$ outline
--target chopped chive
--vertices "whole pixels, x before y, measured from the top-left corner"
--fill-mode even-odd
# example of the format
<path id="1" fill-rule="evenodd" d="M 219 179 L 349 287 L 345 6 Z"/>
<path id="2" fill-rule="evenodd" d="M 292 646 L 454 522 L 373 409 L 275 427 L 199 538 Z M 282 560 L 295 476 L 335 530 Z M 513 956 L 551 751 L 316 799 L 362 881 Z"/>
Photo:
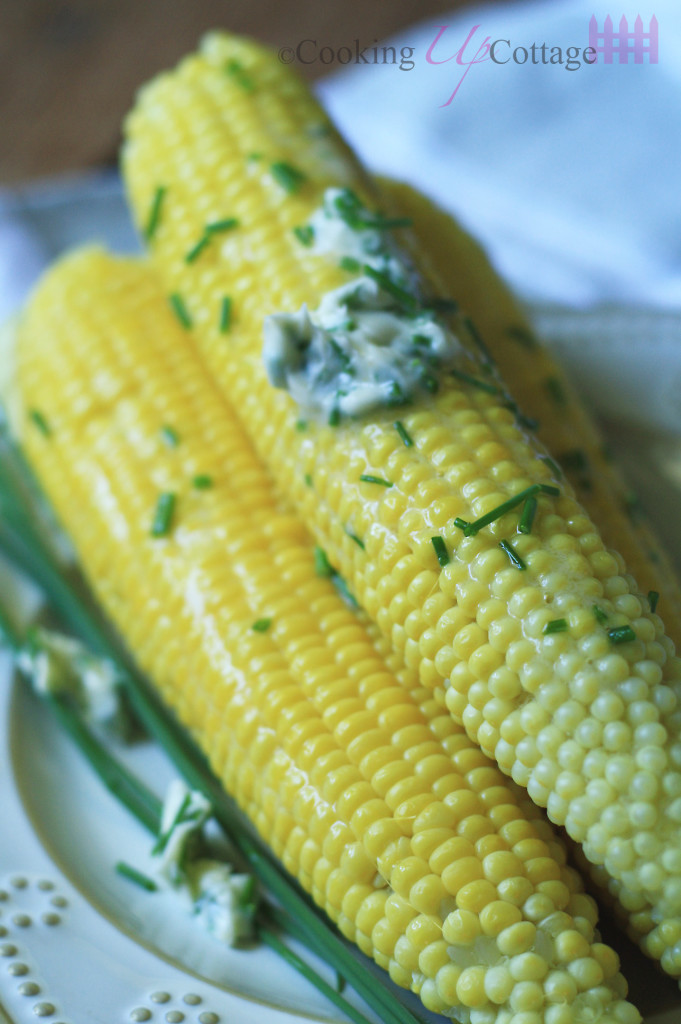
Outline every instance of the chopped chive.
<path id="1" fill-rule="evenodd" d="M 564 452 L 559 455 L 560 460 L 565 469 L 569 471 L 582 472 L 588 471 L 589 467 L 588 459 L 585 453 L 582 449 L 576 448 Z"/>
<path id="2" fill-rule="evenodd" d="M 408 404 L 410 399 L 405 394 L 400 384 L 396 381 L 392 381 L 390 385 L 390 390 L 387 399 L 388 406 L 394 406 Z"/>
<path id="3" fill-rule="evenodd" d="M 210 243 L 210 238 L 208 234 L 204 233 L 204 234 L 185 255 L 185 263 L 189 264 L 195 261 L 201 253 Z"/>
<path id="4" fill-rule="evenodd" d="M 607 613 L 597 605 L 595 603 L 592 607 L 592 611 L 597 621 L 601 624 L 603 624 L 607 621 L 608 617 Z"/>
<path id="5" fill-rule="evenodd" d="M 308 426 L 308 421 L 304 419 L 298 419 L 296 422 L 296 430 L 299 432 L 303 432 L 307 430 Z"/>
<path id="6" fill-rule="evenodd" d="M 38 410 L 34 409 L 30 411 L 29 416 L 34 425 L 37 427 L 44 437 L 50 437 L 52 433 L 51 427 L 44 415 Z"/>
<path id="7" fill-rule="evenodd" d="M 169 533 L 173 517 L 176 499 L 176 495 L 171 492 L 165 492 L 159 496 L 152 523 L 150 532 L 152 537 L 161 537 L 165 536 Z"/>
<path id="8" fill-rule="evenodd" d="M 230 296 L 224 296 L 221 303 L 219 323 L 219 329 L 220 333 L 224 334 L 228 332 L 231 325 L 232 301 Z"/>
<path id="9" fill-rule="evenodd" d="M 560 496 L 560 489 L 554 485 L 542 484 L 538 485 L 541 492 L 548 495 L 557 497 Z"/>
<path id="10" fill-rule="evenodd" d="M 207 223 L 205 230 L 208 235 L 226 232 L 239 226 L 239 220 L 234 216 Z"/>
<path id="11" fill-rule="evenodd" d="M 342 599 L 352 608 L 359 608 L 359 603 L 350 590 L 345 579 L 338 573 L 334 572 L 331 578 L 333 583 Z"/>
<path id="12" fill-rule="evenodd" d="M 192 320 L 179 293 L 172 293 L 169 298 L 169 302 L 172 309 L 180 323 L 184 328 L 188 329 L 192 327 Z"/>
<path id="13" fill-rule="evenodd" d="M 376 269 L 368 264 L 364 264 L 363 269 L 364 273 L 378 284 L 381 289 L 391 295 L 408 311 L 415 312 L 418 307 L 418 300 L 406 290 L 394 282 L 387 273 Z"/>
<path id="14" fill-rule="evenodd" d="M 568 627 L 567 619 L 560 618 L 547 622 L 543 630 L 543 634 L 548 635 L 566 631 Z"/>
<path id="15" fill-rule="evenodd" d="M 452 376 L 479 389 L 491 394 L 499 394 L 499 388 L 491 383 L 482 380 L 462 371 L 451 369 L 450 372 Z"/>
<path id="16" fill-rule="evenodd" d="M 325 551 L 317 545 L 314 550 L 314 561 L 316 574 L 321 577 L 331 578 L 334 574 L 334 570 L 329 561 Z"/>
<path id="17" fill-rule="evenodd" d="M 544 484 L 535 484 L 528 487 L 471 523 L 466 524 L 464 520 L 455 519 L 455 524 L 464 530 L 465 536 L 475 536 L 483 528 L 500 518 L 507 512 L 539 493 L 555 496 L 560 494 L 559 489 L 553 486 Z"/>
<path id="18" fill-rule="evenodd" d="M 178 446 L 179 442 L 179 436 L 173 427 L 167 425 L 163 425 L 160 431 L 160 436 L 167 446 L 174 448 Z"/>
<path id="19" fill-rule="evenodd" d="M 266 632 L 270 627 L 272 623 L 272 618 L 262 618 L 255 621 L 252 625 L 252 630 L 259 632 Z"/>
<path id="20" fill-rule="evenodd" d="M 393 424 L 399 435 L 405 447 L 411 447 L 415 445 L 413 440 L 401 421 L 397 420 Z"/>
<path id="21" fill-rule="evenodd" d="M 464 531 L 470 526 L 469 522 L 460 517 L 456 517 L 454 520 L 454 525 L 455 527 Z"/>
<path id="22" fill-rule="evenodd" d="M 307 487 L 312 488 L 313 486 L 313 479 L 310 473 L 305 473 L 304 478 L 305 483 Z"/>
<path id="23" fill-rule="evenodd" d="M 193 477 L 193 487 L 198 490 L 203 490 L 210 489 L 213 485 L 213 479 L 210 475 L 204 474 L 199 474 Z"/>
<path id="24" fill-rule="evenodd" d="M 352 531 L 348 528 L 346 528 L 345 531 L 348 536 L 363 550 L 365 550 L 365 545 L 363 541 Z"/>
<path id="25" fill-rule="evenodd" d="M 536 513 L 537 509 L 537 500 L 535 496 L 531 496 L 526 499 L 524 504 L 519 522 L 517 527 L 518 533 L 525 534 L 530 534 Z"/>
<path id="26" fill-rule="evenodd" d="M 658 603 L 660 595 L 657 591 L 652 590 L 648 592 L 648 599 L 651 612 L 655 613 Z"/>
<path id="27" fill-rule="evenodd" d="M 340 411 L 337 407 L 331 410 L 328 417 L 328 425 L 332 427 L 336 427 L 339 425 L 341 416 Z"/>
<path id="28" fill-rule="evenodd" d="M 550 376 L 545 379 L 544 384 L 550 396 L 557 405 L 564 405 L 567 401 L 567 397 L 562 383 L 557 376 Z"/>
<path id="29" fill-rule="evenodd" d="M 499 543 L 499 547 L 507 554 L 512 564 L 518 569 L 523 571 L 527 569 L 527 565 L 521 557 L 515 550 L 509 542 L 505 540 L 501 540 Z"/>
<path id="30" fill-rule="evenodd" d="M 476 327 L 474 323 L 470 317 L 463 317 L 464 324 L 483 357 L 488 366 L 494 366 L 494 360 L 482 337 Z"/>
<path id="31" fill-rule="evenodd" d="M 263 158 L 263 154 L 259 152 L 252 152 L 247 155 L 247 160 L 252 161 L 257 161 Z"/>
<path id="32" fill-rule="evenodd" d="M 361 266 L 360 262 L 355 258 L 348 256 L 343 256 L 339 263 L 339 267 L 344 270 L 351 273 L 355 273 L 359 271 Z"/>
<path id="33" fill-rule="evenodd" d="M 533 350 L 538 349 L 538 343 L 536 338 L 530 330 L 522 326 L 517 325 L 513 325 L 507 328 L 507 335 L 528 349 Z"/>
<path id="34" fill-rule="evenodd" d="M 417 333 L 412 336 L 412 343 L 417 346 L 422 347 L 430 347 L 431 343 L 431 338 L 423 334 Z"/>
<path id="35" fill-rule="evenodd" d="M 118 861 L 114 867 L 117 873 L 149 892 L 153 892 L 157 890 L 157 885 L 155 881 L 149 877 L 123 861 Z"/>
<path id="36" fill-rule="evenodd" d="M 624 625 L 607 630 L 608 637 L 613 644 L 620 644 L 630 642 L 636 640 L 636 635 L 633 629 L 628 625 Z"/>
<path id="37" fill-rule="evenodd" d="M 517 424 L 533 432 L 536 431 L 539 425 L 539 421 L 533 417 L 529 417 L 521 412 L 516 402 L 509 397 L 504 403 L 504 407 L 511 411 L 515 417 Z"/>
<path id="38" fill-rule="evenodd" d="M 306 180 L 306 175 L 297 168 L 288 163 L 282 161 L 278 161 L 270 164 L 270 170 L 275 180 L 287 193 L 291 194 L 297 192 Z"/>
<path id="39" fill-rule="evenodd" d="M 437 379 L 430 374 L 424 373 L 420 378 L 420 383 L 423 388 L 431 394 L 435 394 L 439 389 L 439 383 Z"/>
<path id="40" fill-rule="evenodd" d="M 145 238 L 149 241 L 153 238 L 158 228 L 160 221 L 163 202 L 167 190 L 165 186 L 158 186 L 155 191 L 153 199 L 150 208 L 147 223 L 144 232 Z"/>
<path id="41" fill-rule="evenodd" d="M 254 82 L 250 75 L 246 72 L 241 62 L 233 58 L 226 62 L 225 69 L 226 73 L 246 92 L 253 92 L 255 88 Z"/>
<path id="42" fill-rule="evenodd" d="M 443 568 L 449 564 L 450 558 L 444 539 L 440 536 L 433 536 L 431 540 L 439 565 Z"/>
<path id="43" fill-rule="evenodd" d="M 309 247 L 313 244 L 314 238 L 314 228 L 310 225 L 300 225 L 293 228 L 293 233 L 303 246 Z"/>
<path id="44" fill-rule="evenodd" d="M 539 459 L 545 463 L 553 474 L 555 476 L 559 478 L 563 475 L 560 467 L 550 456 L 546 455 L 540 455 Z"/>
<path id="45" fill-rule="evenodd" d="M 361 482 L 376 484 L 388 488 L 392 488 L 393 483 L 383 478 L 369 474 L 361 474 L 359 478 Z"/>

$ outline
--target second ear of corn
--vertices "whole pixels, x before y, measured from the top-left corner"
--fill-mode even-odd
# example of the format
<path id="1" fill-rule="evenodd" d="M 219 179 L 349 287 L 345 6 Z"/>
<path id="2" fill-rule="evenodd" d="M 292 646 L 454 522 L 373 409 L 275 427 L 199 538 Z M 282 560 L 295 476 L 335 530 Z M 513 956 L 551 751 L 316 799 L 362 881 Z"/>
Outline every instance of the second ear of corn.
<path id="1" fill-rule="evenodd" d="M 667 971 L 681 976 L 681 673 L 672 642 L 619 555 L 610 552 L 564 479 L 555 476 L 543 448 L 530 438 L 503 392 L 447 377 L 431 399 L 331 427 L 311 421 L 300 431 L 301 412 L 289 395 L 269 387 L 261 355 L 264 315 L 318 305 L 324 295 L 347 281 L 347 269 L 301 244 L 300 230 L 321 205 L 327 187 L 350 187 L 370 210 L 380 203 L 370 183 L 337 138 L 306 88 L 271 53 L 229 36 L 211 36 L 201 51 L 145 88 L 128 122 L 123 166 L 137 222 L 147 229 L 154 261 L 185 330 L 190 331 L 212 375 L 233 404 L 259 453 L 372 619 L 427 686 L 445 695 L 447 707 L 472 738 L 579 842 L 591 862 L 606 868 L 619 899 Z M 558 486 L 560 494 L 540 494 L 531 533 L 517 533 L 519 509 L 497 516 L 497 507 L 532 486 Z M 223 240 L 210 233 L 210 224 L 228 217 L 236 226 Z M 427 271 L 427 258 L 405 234 L 412 257 Z M 467 535 L 459 525 L 487 517 L 493 520 Z M 162 193 L 164 210 L 150 232 L 150 213 Z M 478 332 L 455 321 L 472 346 Z M 447 293 L 432 274 L 429 285 L 437 296 Z M 229 330 L 221 313 L 229 297 Z"/>
<path id="2" fill-rule="evenodd" d="M 134 655 L 207 754 L 213 768 L 288 869 L 349 938 L 387 970 L 397 983 L 418 992 L 426 1006 L 468 1024 L 637 1024 L 641 1016 L 627 1000 L 615 953 L 594 935 L 595 909 L 551 830 L 527 811 L 514 789 L 392 651 L 343 600 L 297 518 L 284 510 L 237 421 L 209 379 L 150 273 L 142 265 L 90 250 L 68 258 L 48 273 L 23 316 L 17 339 L 17 392 L 22 404 L 13 424 L 57 514 L 75 543 L 80 562 Z"/>

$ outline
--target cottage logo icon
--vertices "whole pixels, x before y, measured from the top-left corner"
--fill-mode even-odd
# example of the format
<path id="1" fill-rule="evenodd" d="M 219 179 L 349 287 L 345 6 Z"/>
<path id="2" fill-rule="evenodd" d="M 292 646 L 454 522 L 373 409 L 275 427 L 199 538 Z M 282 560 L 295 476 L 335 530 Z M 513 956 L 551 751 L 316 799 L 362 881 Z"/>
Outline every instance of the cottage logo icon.
<path id="1" fill-rule="evenodd" d="M 618 32 L 614 30 L 612 18 L 608 15 L 605 19 L 602 33 L 599 29 L 595 15 L 590 18 L 589 29 L 589 45 L 598 53 L 603 54 L 604 64 L 612 64 L 617 54 L 619 64 L 629 64 L 629 55 L 633 53 L 633 64 L 644 64 L 644 55 L 648 55 L 648 63 L 658 64 L 658 23 L 656 17 L 652 15 L 647 32 L 644 31 L 642 18 L 639 14 L 635 19 L 633 31 L 629 31 L 628 19 L 624 15 L 620 20 Z"/>

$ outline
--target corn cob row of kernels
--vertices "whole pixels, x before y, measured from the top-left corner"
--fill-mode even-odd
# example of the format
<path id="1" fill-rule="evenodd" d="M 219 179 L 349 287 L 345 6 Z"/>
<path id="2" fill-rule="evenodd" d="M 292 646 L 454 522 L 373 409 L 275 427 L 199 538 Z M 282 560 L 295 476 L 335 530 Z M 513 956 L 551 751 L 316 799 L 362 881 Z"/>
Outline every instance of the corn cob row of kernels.
<path id="1" fill-rule="evenodd" d="M 310 422 L 306 432 L 298 432 L 299 409 L 287 394 L 269 389 L 261 357 L 263 315 L 314 304 L 348 277 L 331 259 L 308 250 L 294 231 L 320 208 L 327 185 L 353 185 L 362 201 L 372 205 L 360 171 L 331 135 L 315 136 L 324 117 L 304 87 L 270 55 L 242 41 L 211 36 L 201 52 L 146 88 L 128 122 L 124 167 L 137 222 L 145 224 L 160 183 L 166 189 L 163 216 L 152 239 L 153 258 L 169 293 L 181 297 L 189 328 L 211 373 L 229 398 L 277 480 L 371 616 L 428 686 L 447 688 L 447 705 L 473 738 L 579 841 L 592 862 L 606 864 L 624 904 L 650 925 L 681 921 L 681 883 L 672 862 L 681 839 L 679 665 L 661 622 L 628 577 L 621 559 L 609 552 L 565 481 L 552 478 L 541 448 L 525 435 L 503 395 L 454 381 L 445 382 L 433 399 L 398 411 L 411 446 L 394 427 L 395 409 L 334 428 Z M 516 508 L 467 537 L 454 520 L 475 521 L 530 486 L 558 483 L 560 496 L 541 495 L 531 534 L 518 535 Z M 207 232 L 211 219 L 227 216 L 239 223 L 222 245 Z M 218 310 L 226 293 L 234 300 L 230 333 L 223 333 Z M 272 168 L 294 157 L 297 165 L 285 188 Z M 237 62 L 254 86 L 246 91 L 225 69 Z M 198 258 L 190 257 L 192 239 L 210 239 Z M 385 479 L 389 488 L 361 481 L 362 474 Z M 681 957 L 673 958 L 672 973 L 681 973 Z M 431 541 L 434 535 L 444 544 L 438 555 Z"/>
<path id="2" fill-rule="evenodd" d="M 313 550 L 296 519 L 282 511 L 261 466 L 165 305 L 155 281 L 141 266 L 89 250 L 54 267 L 34 296 L 18 332 L 18 389 L 25 410 L 16 430 L 97 592 L 139 661 L 208 755 L 213 767 L 284 863 L 349 937 L 390 971 L 394 980 L 419 992 L 426 1006 L 474 1023 L 629 1024 L 640 1018 L 625 996 L 615 954 L 593 938 L 594 905 L 523 813 L 503 776 L 419 688 L 397 681 L 358 616 L 315 569 Z M 154 513 L 158 494 L 177 494 L 172 516 L 161 531 Z M 192 487 L 199 474 L 213 486 Z"/>

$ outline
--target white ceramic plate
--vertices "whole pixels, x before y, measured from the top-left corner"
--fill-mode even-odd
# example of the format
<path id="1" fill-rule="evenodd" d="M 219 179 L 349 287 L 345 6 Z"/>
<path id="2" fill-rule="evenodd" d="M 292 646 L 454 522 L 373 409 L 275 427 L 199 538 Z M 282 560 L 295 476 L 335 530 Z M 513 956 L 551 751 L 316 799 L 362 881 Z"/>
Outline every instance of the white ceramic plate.
<path id="1" fill-rule="evenodd" d="M 9 663 L 0 659 L 0 1024 L 24 1024 L 41 1018 L 53 1024 L 114 1024 L 125 1021 L 286 1024 L 304 1019 L 336 1021 L 340 1015 L 268 949 L 241 951 L 227 949 L 195 928 L 190 918 L 160 894 L 151 896 L 115 874 L 114 865 L 121 858 L 145 870 L 150 838 L 105 790 L 38 701 L 12 680 Z M 635 408 L 655 409 L 654 415 L 633 414 L 621 405 L 628 388 L 641 396 L 640 358 L 622 342 L 623 323 L 631 333 L 632 318 L 617 309 L 586 315 L 547 309 L 534 311 L 541 329 L 554 338 L 568 365 L 581 336 L 590 338 L 579 354 L 582 368 L 585 347 L 591 362 L 587 381 L 609 379 L 608 390 L 591 388 L 604 414 L 627 422 L 626 444 L 620 422 L 611 431 L 611 440 L 627 454 L 649 494 L 665 479 L 665 502 L 651 502 L 663 528 L 676 540 L 677 468 L 678 405 L 665 401 L 681 371 L 681 324 L 678 318 L 645 314 L 643 329 L 665 374 L 649 369 L 644 398 Z M 0 197 L 0 310 L 12 299 L 19 300 L 44 261 L 73 244 L 93 239 L 127 252 L 137 247 L 114 175 L 36 187 Z M 146 744 L 125 753 L 128 763 L 161 794 L 172 772 L 160 751 Z M 652 967 L 636 959 L 629 971 L 649 977 L 648 989 L 660 989 L 656 1011 L 647 1015 L 646 1024 L 679 1024 L 681 1008 L 666 1009 L 676 997 L 672 984 L 656 979 Z M 0 587 L 11 586 L 7 570 L 0 565 Z M 333 983 L 333 976 L 321 963 L 316 966 Z M 655 459 L 640 456 L 655 450 Z M 8 255 L 7 237 L 14 241 Z"/>

